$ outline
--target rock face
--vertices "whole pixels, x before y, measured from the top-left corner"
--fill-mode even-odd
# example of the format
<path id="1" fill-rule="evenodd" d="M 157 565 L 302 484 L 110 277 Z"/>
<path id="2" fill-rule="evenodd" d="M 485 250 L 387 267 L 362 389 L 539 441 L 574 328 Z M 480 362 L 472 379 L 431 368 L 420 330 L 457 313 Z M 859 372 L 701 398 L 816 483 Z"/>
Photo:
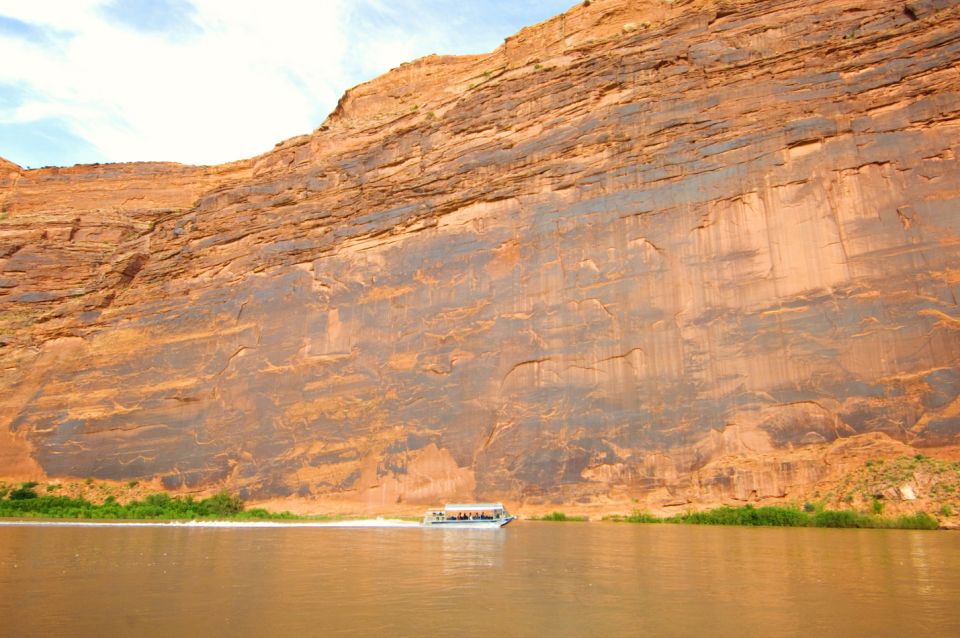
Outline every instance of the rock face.
<path id="1" fill-rule="evenodd" d="M 168 489 L 227 487 L 253 498 L 300 496 L 385 507 L 458 498 L 502 498 L 512 503 L 671 504 L 789 495 L 824 478 L 840 438 L 848 448 L 951 448 L 960 442 L 960 74 L 960 7 L 953 1 L 828 0 L 682 1 L 595 0 L 516 35 L 491 55 L 418 59 L 347 93 L 323 127 L 251 160 L 216 167 L 140 164 L 30 170 L 0 163 L 0 475 L 160 479 Z"/>

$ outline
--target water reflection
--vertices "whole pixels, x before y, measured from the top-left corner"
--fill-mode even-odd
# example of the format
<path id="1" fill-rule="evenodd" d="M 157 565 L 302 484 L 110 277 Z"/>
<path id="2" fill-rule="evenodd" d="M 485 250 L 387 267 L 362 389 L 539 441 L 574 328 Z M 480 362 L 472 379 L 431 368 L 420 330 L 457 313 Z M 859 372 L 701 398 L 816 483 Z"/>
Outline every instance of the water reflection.
<path id="1" fill-rule="evenodd" d="M 508 531 L 504 529 L 491 530 L 447 529 L 422 529 L 424 542 L 437 542 L 432 536 L 439 536 L 442 555 L 439 564 L 444 575 L 465 578 L 485 578 L 483 571 L 502 566 L 503 558 L 503 549 Z"/>

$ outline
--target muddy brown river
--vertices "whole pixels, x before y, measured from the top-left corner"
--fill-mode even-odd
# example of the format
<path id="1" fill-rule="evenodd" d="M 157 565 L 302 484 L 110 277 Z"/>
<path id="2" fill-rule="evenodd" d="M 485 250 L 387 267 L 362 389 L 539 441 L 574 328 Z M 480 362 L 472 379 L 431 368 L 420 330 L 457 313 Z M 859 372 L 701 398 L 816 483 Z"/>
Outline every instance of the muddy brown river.
<path id="1" fill-rule="evenodd" d="M 0 636 L 618 636 L 960 636 L 960 532 L 699 527 L 694 526 L 518 522 L 498 531 L 397 528 L 267 527 L 77 527 L 0 525 Z"/>

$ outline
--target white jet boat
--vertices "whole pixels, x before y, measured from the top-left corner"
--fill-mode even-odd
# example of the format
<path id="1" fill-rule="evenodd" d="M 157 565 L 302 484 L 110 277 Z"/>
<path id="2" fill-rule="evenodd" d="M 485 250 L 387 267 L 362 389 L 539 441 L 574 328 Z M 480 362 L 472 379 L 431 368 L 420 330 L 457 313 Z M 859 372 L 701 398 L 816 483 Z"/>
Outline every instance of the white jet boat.
<path id="1" fill-rule="evenodd" d="M 422 522 L 422 526 L 429 527 L 467 529 L 493 529 L 502 527 L 516 518 L 508 514 L 502 503 L 477 503 L 473 504 L 446 504 L 442 510 L 431 510 L 426 513 Z"/>

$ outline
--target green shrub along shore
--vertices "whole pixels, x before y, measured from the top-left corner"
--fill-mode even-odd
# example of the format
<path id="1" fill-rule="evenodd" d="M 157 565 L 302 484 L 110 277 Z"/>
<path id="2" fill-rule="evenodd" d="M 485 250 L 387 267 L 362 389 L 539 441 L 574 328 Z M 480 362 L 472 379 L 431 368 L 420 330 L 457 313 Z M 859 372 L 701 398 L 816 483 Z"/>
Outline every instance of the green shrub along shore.
<path id="1" fill-rule="evenodd" d="M 939 523 L 936 518 L 924 512 L 896 517 L 886 517 L 847 510 L 822 510 L 784 506 L 770 506 L 756 507 L 745 505 L 740 507 L 725 506 L 711 510 L 699 512 L 690 512 L 662 518 L 643 512 L 635 512 L 631 515 L 610 517 L 606 520 L 636 523 L 661 523 L 707 525 L 768 526 L 789 527 L 858 528 L 909 529 L 938 529 Z"/>
<path id="2" fill-rule="evenodd" d="M 308 518 L 295 515 L 288 512 L 273 513 L 263 509 L 246 509 L 243 502 L 239 497 L 222 492 L 207 498 L 196 500 L 192 496 L 172 497 L 164 493 L 157 493 L 123 504 L 117 502 L 113 496 L 108 496 L 102 504 L 94 504 L 84 498 L 76 498 L 52 495 L 38 495 L 35 490 L 36 483 L 25 483 L 0 497 L 0 517 L 94 519 L 137 520 L 149 519 L 178 520 L 240 520 L 295 519 Z"/>
<path id="3" fill-rule="evenodd" d="M 12 489 L 4 486 L 0 490 L 0 517 L 135 520 L 328 520 L 334 517 L 297 515 L 289 512 L 271 512 L 259 508 L 247 509 L 240 497 L 223 492 L 198 500 L 191 496 L 171 496 L 165 493 L 156 493 L 121 504 L 111 494 L 99 505 L 84 498 L 36 494 L 36 483 L 29 482 Z M 887 517 L 848 510 L 828 510 L 806 503 L 803 509 L 793 506 L 726 506 L 702 512 L 688 512 L 669 517 L 660 517 L 637 511 L 629 515 L 605 517 L 607 521 L 636 523 L 798 527 L 913 529 L 937 529 L 940 525 L 936 518 L 924 512 L 896 517 Z M 556 511 L 532 520 L 553 521 L 588 521 L 586 516 L 574 516 Z"/>
<path id="4" fill-rule="evenodd" d="M 580 516 L 568 515 L 563 512 L 555 511 L 539 517 L 531 517 L 531 520 L 562 522 L 585 522 L 589 520 L 587 516 Z"/>

